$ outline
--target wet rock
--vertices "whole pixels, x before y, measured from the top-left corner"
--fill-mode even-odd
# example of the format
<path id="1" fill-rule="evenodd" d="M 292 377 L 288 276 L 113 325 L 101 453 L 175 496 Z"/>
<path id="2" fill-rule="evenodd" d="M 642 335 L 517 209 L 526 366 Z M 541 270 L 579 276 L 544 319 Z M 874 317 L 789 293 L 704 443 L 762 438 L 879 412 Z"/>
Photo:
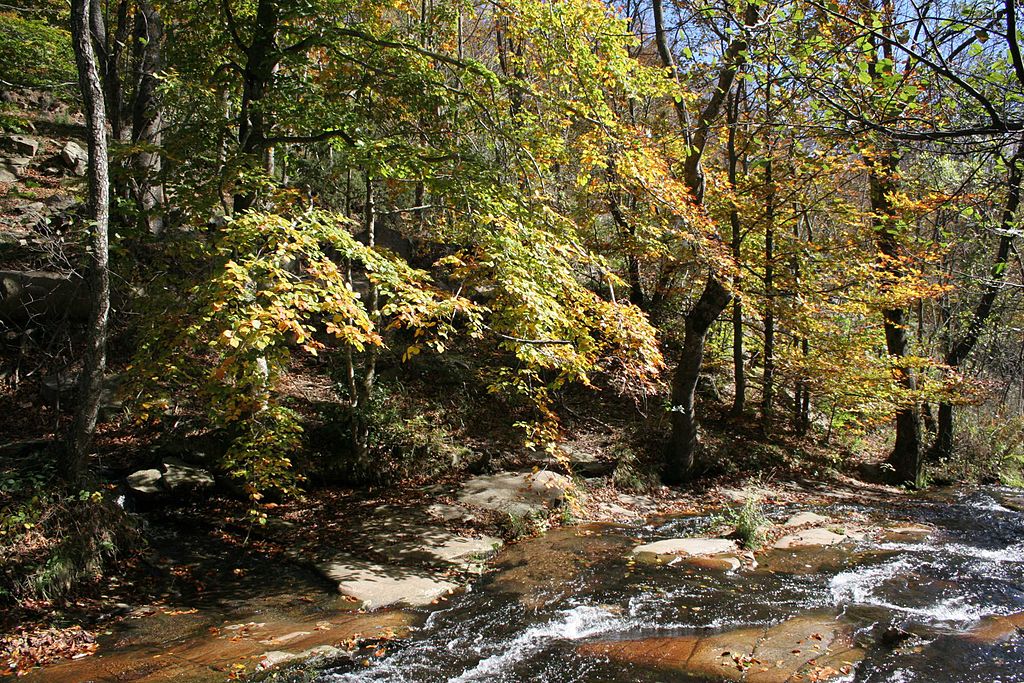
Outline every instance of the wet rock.
<path id="1" fill-rule="evenodd" d="M 829 524 L 833 520 L 813 512 L 805 511 L 794 514 L 784 522 L 784 526 L 789 527 L 798 527 L 808 525 L 814 525 L 819 526 Z"/>
<path id="2" fill-rule="evenodd" d="M 728 539 L 706 538 L 680 538 L 664 540 L 642 545 L 633 549 L 632 554 L 641 560 L 672 564 L 679 562 L 706 569 L 721 571 L 732 571 L 740 568 L 743 564 L 742 554 L 736 542 Z"/>
<path id="3" fill-rule="evenodd" d="M 80 176 L 84 176 L 88 166 L 88 154 L 80 145 L 73 141 L 68 141 L 62 148 L 59 153 L 61 160 L 73 175 Z"/>
<path id="4" fill-rule="evenodd" d="M 317 658 L 330 659 L 337 658 L 347 653 L 331 645 L 321 645 L 301 652 L 296 653 L 281 651 L 273 651 L 267 652 L 260 656 L 260 669 L 267 669 L 272 668 L 282 664 L 295 661 L 306 660 Z"/>
<path id="5" fill-rule="evenodd" d="M 162 462 L 165 469 L 162 479 L 168 490 L 175 493 L 198 491 L 212 488 L 215 483 L 214 477 L 208 471 L 189 465 L 175 458 L 167 458 Z"/>
<path id="6" fill-rule="evenodd" d="M 504 550 L 491 564 L 497 569 L 491 584 L 493 588 L 519 596 L 520 602 L 530 609 L 537 609 L 570 597 L 581 589 L 579 582 L 586 568 L 602 562 L 609 562 L 622 556 L 628 547 L 626 539 L 616 535 L 604 535 L 600 533 L 602 525 L 585 525 L 578 527 L 564 527 L 552 529 L 544 535 L 524 540 Z M 600 575 L 593 575 L 593 581 L 600 581 Z"/>
<path id="7" fill-rule="evenodd" d="M 992 644 L 1006 641 L 1024 631 L 1024 611 L 1004 616 L 992 616 L 984 618 L 972 629 L 968 633 L 968 638 L 979 642 Z"/>
<path id="8" fill-rule="evenodd" d="M 137 471 L 129 475 L 126 479 L 127 484 L 130 490 L 139 495 L 148 496 L 158 495 L 164 491 L 161 481 L 163 477 L 163 473 L 158 469 L 146 469 Z"/>
<path id="9" fill-rule="evenodd" d="M 317 568 L 327 578 L 337 584 L 338 591 L 357 600 L 363 608 L 371 610 L 398 604 L 416 607 L 428 605 L 457 589 L 458 585 L 421 570 L 398 566 L 378 564 L 350 556 L 340 555 L 329 561 L 318 564 Z"/>
<path id="10" fill-rule="evenodd" d="M 784 536 L 775 542 L 772 547 L 779 550 L 814 547 L 825 547 L 837 544 L 847 540 L 848 536 L 844 534 L 839 534 L 823 527 L 813 527 L 806 530 Z"/>
<path id="11" fill-rule="evenodd" d="M 796 617 L 768 628 L 743 628 L 708 636 L 681 636 L 587 644 L 577 649 L 581 654 L 607 657 L 613 661 L 639 665 L 656 669 L 679 671 L 692 676 L 724 680 L 750 681 L 756 683 L 785 683 L 798 680 L 828 681 L 849 673 L 853 666 L 862 659 L 864 653 L 853 645 L 852 629 L 829 615 L 806 615 Z"/>
<path id="12" fill-rule="evenodd" d="M 567 490 L 572 488 L 572 481 L 563 475 L 547 471 L 541 471 L 536 473 L 505 473 L 477 476 L 465 482 L 458 496 L 459 501 L 466 504 L 521 517 L 542 513 L 549 507 L 557 506 L 564 501 Z"/>
<path id="13" fill-rule="evenodd" d="M 933 533 L 933 529 L 926 526 L 911 524 L 899 525 L 884 528 L 881 533 L 881 539 L 896 542 L 911 542 L 922 541 L 926 539 Z"/>

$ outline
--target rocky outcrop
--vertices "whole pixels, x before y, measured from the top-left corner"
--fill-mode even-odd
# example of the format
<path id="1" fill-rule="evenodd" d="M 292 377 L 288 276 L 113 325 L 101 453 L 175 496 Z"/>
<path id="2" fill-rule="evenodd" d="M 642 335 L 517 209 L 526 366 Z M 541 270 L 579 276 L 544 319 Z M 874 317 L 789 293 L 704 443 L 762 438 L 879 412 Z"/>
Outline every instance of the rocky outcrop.
<path id="1" fill-rule="evenodd" d="M 565 500 L 566 492 L 572 488 L 572 481 L 567 477 L 547 470 L 534 473 L 505 473 L 478 476 L 466 481 L 458 495 L 458 499 L 461 503 L 519 517 L 545 513 L 550 508 L 558 506 Z"/>
<path id="2" fill-rule="evenodd" d="M 67 316 L 73 319 L 84 319 L 89 313 L 90 302 L 87 291 L 80 277 L 49 271 L 0 271 L 0 318 L 15 320 L 26 320 L 41 316 L 46 317 Z"/>
<path id="3" fill-rule="evenodd" d="M 829 615 L 806 615 L 796 617 L 767 628 L 743 628 L 708 636 L 694 635 L 594 643 L 581 646 L 578 650 L 583 655 L 607 657 L 613 661 L 719 680 L 748 681 L 752 683 L 787 683 L 801 680 L 828 681 L 848 674 L 863 657 L 863 652 L 854 645 L 851 627 Z"/>

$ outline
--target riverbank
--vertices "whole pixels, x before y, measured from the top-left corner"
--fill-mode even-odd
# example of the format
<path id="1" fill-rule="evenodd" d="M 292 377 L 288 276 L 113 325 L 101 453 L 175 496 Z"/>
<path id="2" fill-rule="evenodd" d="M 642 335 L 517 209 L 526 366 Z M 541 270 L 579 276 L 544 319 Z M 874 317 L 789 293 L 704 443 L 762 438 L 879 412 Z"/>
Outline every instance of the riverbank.
<path id="1" fill-rule="evenodd" d="M 766 510 L 832 504 L 844 501 L 898 506 L 906 495 L 896 489 L 840 479 L 824 483 L 765 483 L 760 489 L 723 485 L 704 491 L 683 492 L 658 487 L 643 495 L 616 489 L 608 476 L 571 478 L 547 469 L 484 475 L 388 492 L 321 489 L 300 500 L 268 506 L 266 524 L 253 524 L 244 504 L 225 496 L 138 512 L 148 547 L 135 566 L 90 601 L 81 601 L 79 613 L 50 614 L 51 626 L 63 623 L 81 630 L 61 631 L 21 628 L 21 649 L 6 656 L 15 669 L 25 671 L 56 656 L 72 657 L 71 662 L 52 661 L 29 677 L 34 680 L 222 680 L 225 675 L 248 675 L 295 659 L 318 655 L 322 657 L 384 656 L 388 639 L 401 638 L 431 610 L 473 585 L 484 574 L 502 568 L 504 582 L 553 583 L 556 567 L 542 557 L 530 557 L 530 545 L 515 543 L 560 528 L 573 530 L 592 525 L 642 527 L 647 521 L 684 515 L 720 515 L 756 494 Z M 57 649 L 65 632 L 72 645 Z M 32 637 L 45 639 L 35 646 Z"/>

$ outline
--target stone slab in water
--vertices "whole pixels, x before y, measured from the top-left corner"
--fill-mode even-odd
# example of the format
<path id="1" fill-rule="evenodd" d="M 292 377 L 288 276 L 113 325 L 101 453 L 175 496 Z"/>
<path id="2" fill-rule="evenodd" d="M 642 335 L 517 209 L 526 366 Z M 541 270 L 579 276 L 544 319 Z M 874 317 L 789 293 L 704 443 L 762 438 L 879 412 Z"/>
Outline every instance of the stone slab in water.
<path id="1" fill-rule="evenodd" d="M 780 550 L 802 548 L 831 546 L 847 540 L 848 536 L 844 534 L 838 534 L 823 527 L 815 527 L 784 536 L 775 542 L 772 547 Z"/>
<path id="2" fill-rule="evenodd" d="M 435 522 L 431 510 L 418 507 L 405 508 L 388 505 L 376 507 L 373 516 L 352 530 L 352 539 L 372 553 L 398 564 L 453 565 L 461 569 L 473 569 L 485 559 L 493 555 L 502 544 L 501 539 L 489 536 L 464 536 L 453 533 Z"/>
<path id="3" fill-rule="evenodd" d="M 503 473 L 477 476 L 465 482 L 458 496 L 459 501 L 465 504 L 522 517 L 533 514 L 543 513 L 547 508 L 561 504 L 565 498 L 566 491 L 572 488 L 572 481 L 563 475 L 547 471 L 542 471 L 535 473 Z"/>
<path id="4" fill-rule="evenodd" d="M 1002 616 L 990 616 L 982 620 L 968 633 L 968 637 L 976 641 L 993 644 L 1006 641 L 1024 631 L 1024 612 Z"/>
<path id="5" fill-rule="evenodd" d="M 426 606 L 457 589 L 458 585 L 425 571 L 399 566 L 378 564 L 357 558 L 343 555 L 317 565 L 318 570 L 327 578 L 337 584 L 338 591 L 359 601 L 363 608 L 372 610 L 393 605 Z"/>
<path id="6" fill-rule="evenodd" d="M 678 538 L 658 541 L 642 545 L 633 549 L 632 554 L 640 559 L 653 559 L 659 562 L 672 562 L 681 561 L 692 566 L 717 571 L 734 571 L 742 566 L 741 552 L 737 542 L 728 539 L 710 538 Z"/>
<path id="7" fill-rule="evenodd" d="M 680 671 L 692 676 L 760 683 L 782 683 L 799 680 L 828 681 L 845 674 L 863 657 L 863 653 L 854 647 L 850 628 L 830 615 L 805 615 L 792 618 L 769 628 L 747 627 L 709 636 L 680 636 L 586 644 L 577 649 L 581 654 L 606 657 L 613 661 L 664 670 Z"/>

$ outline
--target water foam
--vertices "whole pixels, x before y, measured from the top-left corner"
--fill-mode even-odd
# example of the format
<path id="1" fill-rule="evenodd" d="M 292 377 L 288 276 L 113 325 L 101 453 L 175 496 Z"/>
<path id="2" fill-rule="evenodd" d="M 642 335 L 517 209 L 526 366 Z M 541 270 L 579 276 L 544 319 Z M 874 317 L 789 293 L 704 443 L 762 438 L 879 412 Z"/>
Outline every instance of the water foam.
<path id="1" fill-rule="evenodd" d="M 513 639 L 502 644 L 503 652 L 489 656 L 458 676 L 449 679 L 449 683 L 462 683 L 479 680 L 491 680 L 501 672 L 518 662 L 529 657 L 546 646 L 553 640 L 573 641 L 619 629 L 625 626 L 623 619 L 606 608 L 582 605 L 562 612 L 559 617 L 546 623 L 531 627 Z"/>

